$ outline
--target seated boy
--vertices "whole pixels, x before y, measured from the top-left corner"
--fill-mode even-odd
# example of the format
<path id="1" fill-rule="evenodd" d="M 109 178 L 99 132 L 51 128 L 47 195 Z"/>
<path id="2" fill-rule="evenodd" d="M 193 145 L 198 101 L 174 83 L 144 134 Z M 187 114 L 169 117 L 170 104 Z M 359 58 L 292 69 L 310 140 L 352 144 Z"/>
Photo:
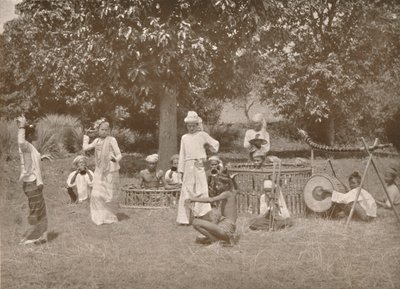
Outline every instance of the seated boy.
<path id="1" fill-rule="evenodd" d="M 157 171 L 158 159 L 158 154 L 153 154 L 146 157 L 146 164 L 147 168 L 141 171 L 140 172 L 140 181 L 139 185 L 141 188 L 150 189 L 158 189 L 165 186 L 164 174 L 162 170 Z"/>
<path id="2" fill-rule="evenodd" d="M 67 181 L 67 191 L 70 197 L 72 203 L 81 202 L 85 200 L 89 197 L 92 185 L 93 177 L 93 172 L 87 168 L 87 158 L 84 156 L 78 156 L 73 160 L 73 164 L 77 169 L 69 174 Z"/>
<path id="3" fill-rule="evenodd" d="M 182 182 L 180 173 L 178 173 L 177 168 L 178 167 L 179 155 L 175 154 L 170 158 L 171 167 L 165 174 L 165 188 L 168 189 L 177 189 L 181 187 L 182 186 Z"/>
<path id="4" fill-rule="evenodd" d="M 394 206 L 396 206 L 400 205 L 400 192 L 398 187 L 395 182 L 398 173 L 396 169 L 392 168 L 390 168 L 385 171 L 384 180 L 386 184 L 386 189 L 392 202 Z M 392 208 L 391 204 L 386 195 L 385 193 L 385 198 L 382 200 L 376 200 L 376 203 L 381 206 L 388 209 Z"/>
<path id="5" fill-rule="evenodd" d="M 281 229 L 292 226 L 292 220 L 285 201 L 283 195 L 281 191 L 275 192 L 279 195 L 277 197 L 273 196 L 273 184 L 271 180 L 264 180 L 264 194 L 260 198 L 260 216 L 250 221 L 250 230 L 269 230 L 271 224 L 270 222 L 271 212 L 273 212 L 274 220 L 272 224 L 273 227 L 270 229 L 276 230 Z M 274 197 L 276 201 L 272 201 Z"/>
<path id="6" fill-rule="evenodd" d="M 340 217 L 344 217 L 350 213 L 351 209 L 356 197 L 361 181 L 361 175 L 357 172 L 353 172 L 349 177 L 349 186 L 351 190 L 347 193 L 344 194 L 333 190 L 325 190 L 321 188 L 322 192 L 321 197 L 332 195 L 332 202 L 339 204 L 336 208 L 338 213 L 334 212 L 334 216 Z M 366 222 L 373 220 L 376 216 L 377 206 L 375 201 L 373 197 L 370 193 L 365 190 L 361 188 L 360 194 L 354 209 L 354 216 L 359 219 Z"/>
<path id="7" fill-rule="evenodd" d="M 210 203 L 218 201 L 221 201 L 221 213 L 222 217 L 218 220 L 218 223 L 214 223 L 204 219 L 196 218 L 191 222 L 195 230 L 196 230 L 206 237 L 203 239 L 197 239 L 196 242 L 207 244 L 222 240 L 233 246 L 234 241 L 234 234 L 236 229 L 237 211 L 236 191 L 234 188 L 232 179 L 226 174 L 220 174 L 216 183 L 216 186 L 218 194 L 214 197 L 202 198 L 191 198 L 185 201 L 186 206 L 190 211 L 190 203 L 193 202 Z M 193 218 L 192 212 L 190 215 L 191 219 Z"/>

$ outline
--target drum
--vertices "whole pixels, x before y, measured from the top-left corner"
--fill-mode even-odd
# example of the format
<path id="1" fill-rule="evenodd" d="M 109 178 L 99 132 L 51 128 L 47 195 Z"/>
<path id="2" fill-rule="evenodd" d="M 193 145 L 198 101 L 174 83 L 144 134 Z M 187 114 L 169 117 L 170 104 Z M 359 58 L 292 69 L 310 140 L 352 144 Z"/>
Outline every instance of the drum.
<path id="1" fill-rule="evenodd" d="M 325 197 L 321 195 L 322 190 L 327 190 L 331 191 L 333 190 L 337 191 L 341 193 L 347 193 L 347 188 L 341 181 L 334 177 L 326 174 L 315 174 L 308 180 L 304 188 L 304 200 L 307 207 L 314 212 L 319 213 L 324 212 L 330 209 L 332 205 L 332 200 L 331 196 Z"/>

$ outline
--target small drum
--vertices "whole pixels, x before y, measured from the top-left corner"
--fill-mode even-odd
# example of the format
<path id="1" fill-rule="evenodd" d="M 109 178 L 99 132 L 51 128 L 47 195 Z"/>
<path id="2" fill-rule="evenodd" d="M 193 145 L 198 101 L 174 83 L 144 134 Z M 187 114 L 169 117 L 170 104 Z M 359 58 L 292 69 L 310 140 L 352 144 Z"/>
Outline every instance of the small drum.
<path id="1" fill-rule="evenodd" d="M 133 208 L 156 209 L 174 207 L 177 203 L 179 199 L 180 189 L 175 189 L 169 190 L 161 188 L 159 189 L 148 189 L 138 188 L 131 185 L 125 185 L 122 189 L 123 198 L 122 200 L 121 207 Z"/>
<path id="2" fill-rule="evenodd" d="M 330 209 L 332 205 L 332 200 L 331 196 L 323 198 L 323 196 L 321 196 L 322 190 L 327 190 L 331 191 L 333 190 L 337 191 L 341 193 L 347 193 L 347 188 L 341 181 L 334 177 L 326 174 L 315 174 L 309 179 L 305 185 L 304 190 L 304 200 L 307 207 L 314 212 L 320 213 L 326 211 Z"/>

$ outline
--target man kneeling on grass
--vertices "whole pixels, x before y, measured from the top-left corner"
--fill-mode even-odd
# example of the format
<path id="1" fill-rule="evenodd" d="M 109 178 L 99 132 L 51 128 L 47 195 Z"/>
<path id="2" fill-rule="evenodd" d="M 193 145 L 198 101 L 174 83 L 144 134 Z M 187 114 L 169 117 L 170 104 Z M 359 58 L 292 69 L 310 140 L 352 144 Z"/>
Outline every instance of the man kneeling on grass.
<path id="1" fill-rule="evenodd" d="M 197 238 L 195 242 L 205 244 L 210 244 L 217 241 L 225 241 L 229 245 L 234 245 L 234 235 L 236 228 L 237 213 L 236 194 L 236 190 L 234 189 L 233 180 L 225 173 L 220 173 L 216 182 L 216 191 L 217 195 L 213 197 L 199 198 L 191 198 L 186 200 L 185 203 L 187 210 L 190 210 L 190 219 L 194 229 L 201 233 L 206 238 Z M 205 219 L 195 218 L 193 221 L 193 215 L 190 208 L 190 202 L 211 203 L 221 201 L 221 217 L 216 224 Z"/>

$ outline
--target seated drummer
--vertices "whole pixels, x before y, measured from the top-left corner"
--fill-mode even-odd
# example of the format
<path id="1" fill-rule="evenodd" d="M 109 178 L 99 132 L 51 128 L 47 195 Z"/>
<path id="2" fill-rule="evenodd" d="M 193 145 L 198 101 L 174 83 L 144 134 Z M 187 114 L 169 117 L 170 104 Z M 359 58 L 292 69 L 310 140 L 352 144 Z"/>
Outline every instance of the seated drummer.
<path id="1" fill-rule="evenodd" d="M 252 156 L 253 164 L 255 169 L 260 169 L 262 168 L 265 161 L 265 152 L 262 150 L 257 150 L 253 152 Z"/>
<path id="2" fill-rule="evenodd" d="M 170 162 L 171 167 L 170 168 L 165 174 L 165 188 L 168 189 L 177 189 L 181 188 L 182 184 L 181 174 L 178 171 L 178 166 L 179 156 L 180 155 L 176 154 L 171 157 Z"/>
<path id="3" fill-rule="evenodd" d="M 332 195 L 332 202 L 339 204 L 333 213 L 333 215 L 340 218 L 344 217 L 350 213 L 351 209 L 356 197 L 361 181 L 361 175 L 357 172 L 353 172 L 349 177 L 348 181 L 351 190 L 347 193 L 343 194 L 334 190 L 325 190 L 321 188 L 322 192 L 321 197 Z M 359 220 L 367 222 L 373 220 L 376 216 L 377 209 L 377 205 L 373 197 L 370 193 L 365 190 L 361 188 L 360 194 L 357 202 L 354 209 L 354 216 Z"/>
<path id="4" fill-rule="evenodd" d="M 146 157 L 146 169 L 140 171 L 139 176 L 140 174 L 140 179 L 139 184 L 140 188 L 149 189 L 158 189 L 166 186 L 165 185 L 164 174 L 162 170 L 157 170 L 158 160 L 159 159 L 158 154 L 153 154 Z"/>

